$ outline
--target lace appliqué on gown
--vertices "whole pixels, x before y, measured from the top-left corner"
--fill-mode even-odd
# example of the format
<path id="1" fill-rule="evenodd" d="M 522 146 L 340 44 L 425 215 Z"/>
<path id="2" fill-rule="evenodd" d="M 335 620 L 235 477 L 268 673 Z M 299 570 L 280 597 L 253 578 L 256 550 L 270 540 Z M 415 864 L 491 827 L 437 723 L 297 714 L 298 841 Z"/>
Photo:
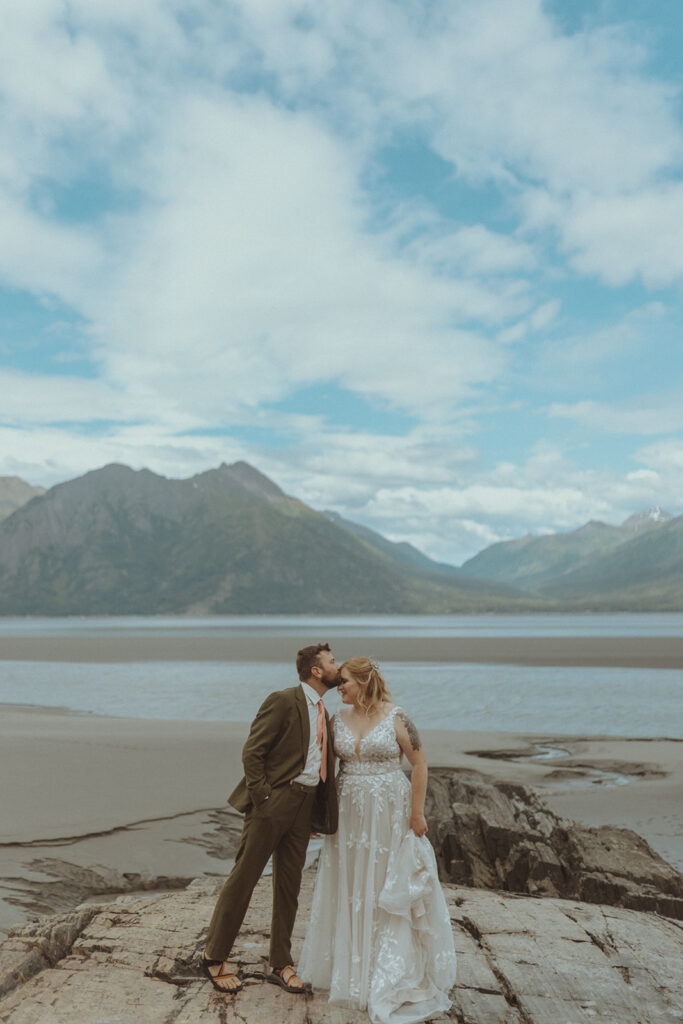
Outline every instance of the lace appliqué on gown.
<path id="1" fill-rule="evenodd" d="M 401 753 L 396 738 L 394 722 L 396 707 L 361 740 L 359 746 L 339 712 L 334 719 L 334 746 L 341 763 L 337 781 L 339 804 L 339 828 L 335 835 L 325 837 L 318 867 L 309 923 L 297 973 L 316 990 L 329 991 L 330 1002 L 367 1010 L 374 1024 L 414 1024 L 449 1008 L 448 992 L 455 981 L 455 953 L 448 910 L 438 879 L 433 851 L 427 839 L 416 837 L 410 829 L 411 787 L 401 768 Z"/>

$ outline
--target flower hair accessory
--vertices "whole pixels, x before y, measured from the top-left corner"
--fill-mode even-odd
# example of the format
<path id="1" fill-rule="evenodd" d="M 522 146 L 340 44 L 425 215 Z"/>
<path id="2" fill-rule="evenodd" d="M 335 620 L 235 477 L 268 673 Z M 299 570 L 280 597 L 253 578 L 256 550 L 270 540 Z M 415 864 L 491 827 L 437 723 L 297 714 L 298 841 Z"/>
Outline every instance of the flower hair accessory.
<path id="1" fill-rule="evenodd" d="M 378 672 L 379 670 L 379 665 L 378 661 L 374 658 L 372 658 L 372 657 L 368 659 L 373 670 Z"/>

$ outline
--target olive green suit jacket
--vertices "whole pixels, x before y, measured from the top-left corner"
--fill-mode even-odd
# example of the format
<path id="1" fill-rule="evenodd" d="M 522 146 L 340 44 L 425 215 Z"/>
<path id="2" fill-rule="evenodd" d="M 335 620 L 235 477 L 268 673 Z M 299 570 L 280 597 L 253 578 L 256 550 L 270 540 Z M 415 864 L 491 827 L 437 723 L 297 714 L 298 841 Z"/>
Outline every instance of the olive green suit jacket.
<path id="1" fill-rule="evenodd" d="M 267 800 L 273 788 L 290 782 L 303 771 L 310 741 L 310 723 L 306 698 L 301 685 L 269 694 L 253 721 L 242 755 L 245 775 L 228 799 L 231 805 L 243 813 Z M 327 711 L 324 711 L 328 736 L 327 751 L 327 780 L 318 784 L 311 825 L 315 831 L 332 835 L 337 829 L 338 813 L 334 771 L 335 758 Z"/>

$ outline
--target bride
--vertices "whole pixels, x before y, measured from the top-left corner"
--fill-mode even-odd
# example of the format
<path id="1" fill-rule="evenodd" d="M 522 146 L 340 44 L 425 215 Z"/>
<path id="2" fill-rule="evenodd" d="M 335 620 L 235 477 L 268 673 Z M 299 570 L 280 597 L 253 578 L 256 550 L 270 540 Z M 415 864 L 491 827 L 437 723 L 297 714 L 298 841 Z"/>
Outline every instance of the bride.
<path id="1" fill-rule="evenodd" d="M 315 990 L 329 991 L 329 1002 L 367 1010 L 374 1024 L 412 1024 L 449 1009 L 448 991 L 455 982 L 455 952 L 448 911 L 439 882 L 433 850 L 426 838 L 427 826 L 423 813 L 427 779 L 427 765 L 416 728 L 403 710 L 394 705 L 377 663 L 365 657 L 354 657 L 342 665 L 339 691 L 345 708 L 336 714 L 331 722 L 335 751 L 341 762 L 338 778 L 339 826 L 336 834 L 324 838 L 312 902 L 311 917 L 297 972 Z M 410 784 L 400 765 L 403 753 L 413 767 Z"/>

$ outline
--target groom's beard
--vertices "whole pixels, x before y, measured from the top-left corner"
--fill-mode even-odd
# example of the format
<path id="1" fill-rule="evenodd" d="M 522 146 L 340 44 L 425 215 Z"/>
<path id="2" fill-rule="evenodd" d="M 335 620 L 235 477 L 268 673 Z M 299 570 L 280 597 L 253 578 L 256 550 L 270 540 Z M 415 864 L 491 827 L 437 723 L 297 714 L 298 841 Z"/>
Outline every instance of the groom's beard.
<path id="1" fill-rule="evenodd" d="M 336 675 L 330 678 L 323 677 L 321 680 L 327 689 L 337 688 L 341 682 L 341 676 L 338 672 Z"/>

